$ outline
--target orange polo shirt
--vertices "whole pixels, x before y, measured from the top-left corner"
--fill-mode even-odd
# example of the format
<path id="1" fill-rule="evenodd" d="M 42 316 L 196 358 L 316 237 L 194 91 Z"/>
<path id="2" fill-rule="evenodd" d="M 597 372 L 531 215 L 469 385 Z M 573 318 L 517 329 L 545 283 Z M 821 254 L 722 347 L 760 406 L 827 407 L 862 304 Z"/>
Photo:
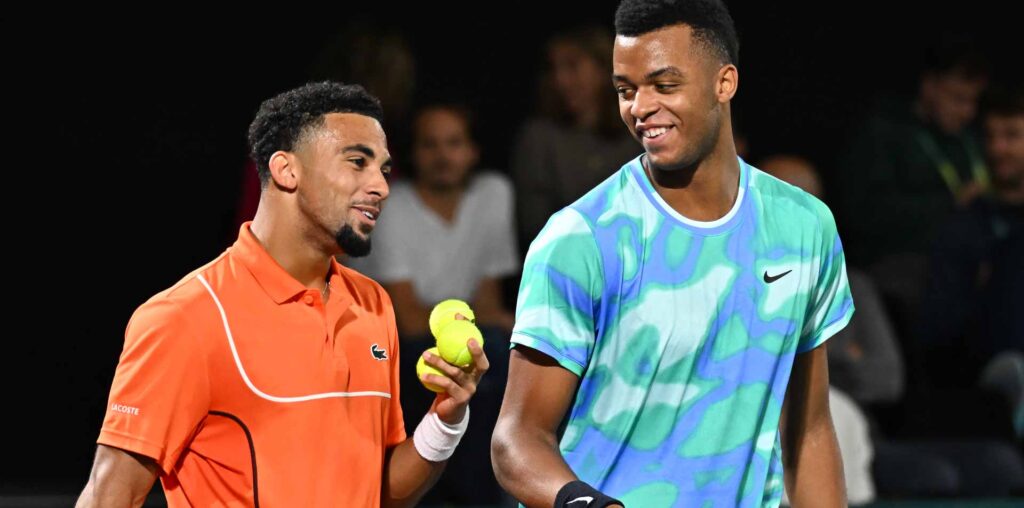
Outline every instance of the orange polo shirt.
<path id="1" fill-rule="evenodd" d="M 112 386 L 99 443 L 142 454 L 157 460 L 169 506 L 379 506 L 385 450 L 406 439 L 399 400 L 398 341 L 391 299 L 377 283 L 331 260 L 329 299 L 324 303 L 319 291 L 305 288 L 276 263 L 253 236 L 247 223 L 242 226 L 237 242 L 218 258 L 138 307 L 127 327 L 125 344 Z"/>

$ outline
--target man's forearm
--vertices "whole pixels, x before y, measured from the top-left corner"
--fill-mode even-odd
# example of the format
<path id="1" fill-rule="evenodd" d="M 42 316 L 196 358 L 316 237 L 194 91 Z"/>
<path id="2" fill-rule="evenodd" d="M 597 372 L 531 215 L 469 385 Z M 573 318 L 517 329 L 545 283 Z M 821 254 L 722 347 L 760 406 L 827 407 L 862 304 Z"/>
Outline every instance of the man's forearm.
<path id="1" fill-rule="evenodd" d="M 847 507 L 845 483 L 840 451 L 831 420 L 827 417 L 826 422 L 801 432 L 799 437 L 783 447 L 790 450 L 785 454 L 786 462 L 784 469 L 785 481 L 791 504 L 794 508 L 815 507 Z"/>
<path id="2" fill-rule="evenodd" d="M 412 436 L 388 451 L 384 469 L 381 502 L 382 507 L 410 507 L 415 505 L 422 497 L 437 481 L 444 469 L 447 462 L 431 462 L 423 458 L 415 448 Z"/>
<path id="3" fill-rule="evenodd" d="M 123 485 L 113 484 L 98 485 L 91 479 L 82 492 L 76 503 L 75 508 L 121 507 L 127 508 L 142 507 L 148 496 L 148 492 L 140 494 L 134 493 Z"/>

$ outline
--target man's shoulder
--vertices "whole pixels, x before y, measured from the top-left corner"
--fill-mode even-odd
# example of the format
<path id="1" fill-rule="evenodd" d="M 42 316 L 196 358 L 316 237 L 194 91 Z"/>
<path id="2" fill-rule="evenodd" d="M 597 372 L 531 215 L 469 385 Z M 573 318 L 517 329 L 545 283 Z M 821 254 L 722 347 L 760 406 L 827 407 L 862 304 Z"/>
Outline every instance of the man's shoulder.
<path id="1" fill-rule="evenodd" d="M 781 220 L 789 222 L 794 226 L 816 227 L 835 231 L 835 223 L 833 215 L 829 207 L 820 199 L 793 185 L 779 179 L 750 165 L 750 181 L 749 190 L 756 195 L 759 202 L 759 213 L 773 215 L 776 221 Z"/>
<path id="2" fill-rule="evenodd" d="M 148 325 L 174 326 L 183 326 L 188 322 L 196 321 L 195 317 L 201 312 L 213 310 L 210 293 L 225 273 L 222 268 L 227 259 L 226 252 L 214 260 L 196 269 L 169 287 L 153 295 L 138 307 L 133 314 L 131 321 L 136 324 L 144 320 Z"/>
<path id="3" fill-rule="evenodd" d="M 573 207 L 566 207 L 552 215 L 542 230 L 530 245 L 527 255 L 527 260 L 544 264 L 556 264 L 562 266 L 584 266 L 588 260 L 598 257 L 600 249 L 595 239 L 595 235 L 591 220 L 586 217 Z"/>

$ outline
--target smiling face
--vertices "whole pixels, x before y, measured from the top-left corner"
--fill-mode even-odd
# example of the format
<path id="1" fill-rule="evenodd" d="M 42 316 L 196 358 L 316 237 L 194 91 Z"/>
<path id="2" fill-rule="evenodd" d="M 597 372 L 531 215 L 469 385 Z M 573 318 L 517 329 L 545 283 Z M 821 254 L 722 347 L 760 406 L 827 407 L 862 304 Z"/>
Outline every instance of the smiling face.
<path id="1" fill-rule="evenodd" d="M 675 170 L 694 167 L 715 149 L 728 113 L 727 104 L 735 93 L 738 77 L 735 65 L 720 63 L 704 45 L 695 40 L 689 25 L 677 24 L 634 37 L 616 36 L 613 57 L 613 82 L 618 94 L 620 115 L 632 134 L 645 148 L 651 165 L 660 170 Z"/>
<path id="2" fill-rule="evenodd" d="M 353 113 L 331 113 L 324 116 L 323 125 L 312 128 L 300 143 L 295 152 L 298 161 L 294 175 L 294 190 L 299 213 L 316 228 L 325 231 L 334 237 L 343 251 L 350 256 L 365 256 L 370 250 L 370 236 L 389 193 L 389 187 L 386 178 L 391 169 L 391 159 L 382 127 L 375 118 Z"/>
<path id="3" fill-rule="evenodd" d="M 1005 188 L 1018 188 L 1024 185 L 1024 115 L 1012 115 L 990 114 L 985 118 L 986 142 L 986 148 L 989 164 L 994 182 L 999 186 Z"/>

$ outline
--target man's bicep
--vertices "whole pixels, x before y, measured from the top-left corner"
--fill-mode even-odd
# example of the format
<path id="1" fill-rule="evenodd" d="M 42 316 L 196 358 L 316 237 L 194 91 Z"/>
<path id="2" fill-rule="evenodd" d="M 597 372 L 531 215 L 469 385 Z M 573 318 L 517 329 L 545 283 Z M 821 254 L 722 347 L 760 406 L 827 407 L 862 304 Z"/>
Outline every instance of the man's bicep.
<path id="1" fill-rule="evenodd" d="M 827 344 L 823 344 L 810 351 L 796 355 L 784 402 L 781 425 L 784 439 L 791 433 L 797 434 L 806 431 L 808 427 L 822 421 L 829 416 L 828 397 L 829 383 L 828 379 Z"/>
<path id="2" fill-rule="evenodd" d="M 537 350 L 523 346 L 516 346 L 511 352 L 509 367 L 509 377 L 501 412 L 502 419 L 511 419 L 519 428 L 536 429 L 554 434 L 569 408 L 579 382 L 577 375 L 564 368 L 557 360 Z"/>
<path id="3" fill-rule="evenodd" d="M 98 444 L 95 462 L 95 469 L 111 473 L 122 481 L 132 484 L 147 483 L 146 488 L 150 486 L 160 472 L 156 458 L 111 446 Z"/>

